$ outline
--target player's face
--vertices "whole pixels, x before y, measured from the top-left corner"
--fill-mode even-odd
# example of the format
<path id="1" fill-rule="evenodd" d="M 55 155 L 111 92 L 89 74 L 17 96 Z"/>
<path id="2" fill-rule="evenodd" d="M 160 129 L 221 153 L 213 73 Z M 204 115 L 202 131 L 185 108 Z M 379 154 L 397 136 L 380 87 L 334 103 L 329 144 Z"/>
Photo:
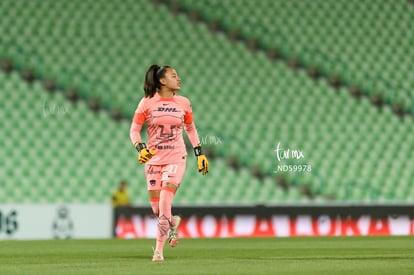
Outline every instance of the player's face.
<path id="1" fill-rule="evenodd" d="M 165 74 L 164 78 L 160 79 L 161 84 L 162 84 L 167 88 L 173 91 L 175 91 L 180 90 L 181 86 L 181 80 L 178 75 L 175 69 L 171 68 L 167 68 Z"/>

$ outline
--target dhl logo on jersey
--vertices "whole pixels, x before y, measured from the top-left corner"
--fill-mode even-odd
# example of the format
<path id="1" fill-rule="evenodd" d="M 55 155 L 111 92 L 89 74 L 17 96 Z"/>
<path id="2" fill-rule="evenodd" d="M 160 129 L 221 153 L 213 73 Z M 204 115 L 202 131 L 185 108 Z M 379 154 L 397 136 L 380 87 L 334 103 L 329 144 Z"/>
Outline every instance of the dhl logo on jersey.
<path id="1" fill-rule="evenodd" d="M 178 110 L 174 107 L 158 107 L 157 111 L 162 112 L 181 112 Z"/>

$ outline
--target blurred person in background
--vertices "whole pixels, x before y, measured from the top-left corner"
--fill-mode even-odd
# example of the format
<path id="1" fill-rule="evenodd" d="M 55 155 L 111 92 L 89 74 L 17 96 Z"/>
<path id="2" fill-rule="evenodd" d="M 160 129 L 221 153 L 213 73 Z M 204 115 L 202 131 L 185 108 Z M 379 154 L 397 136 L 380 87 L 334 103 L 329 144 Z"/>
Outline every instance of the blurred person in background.
<path id="1" fill-rule="evenodd" d="M 166 240 L 174 248 L 179 240 L 177 230 L 181 220 L 180 216 L 173 216 L 171 208 L 173 199 L 180 184 L 185 171 L 187 154 L 182 132 L 183 128 L 185 130 L 194 150 L 197 161 L 198 171 L 204 175 L 208 173 L 208 160 L 201 150 L 201 145 L 194 121 L 190 102 L 186 97 L 175 94 L 181 87 L 181 81 L 175 69 L 169 66 L 159 66 L 154 64 L 146 71 L 144 86 L 145 95 L 139 103 L 134 115 L 130 130 L 130 138 L 138 153 L 139 164 L 145 164 L 145 173 L 150 202 L 153 212 L 158 218 L 157 239 L 152 261 L 164 261 L 163 251 Z M 148 145 L 142 141 L 140 133 L 144 123 L 147 123 Z"/>
<path id="2" fill-rule="evenodd" d="M 123 180 L 119 182 L 119 184 L 118 189 L 113 192 L 111 200 L 112 202 L 112 206 L 115 207 L 130 207 L 131 205 L 129 198 L 129 193 L 127 189 L 127 183 Z"/>

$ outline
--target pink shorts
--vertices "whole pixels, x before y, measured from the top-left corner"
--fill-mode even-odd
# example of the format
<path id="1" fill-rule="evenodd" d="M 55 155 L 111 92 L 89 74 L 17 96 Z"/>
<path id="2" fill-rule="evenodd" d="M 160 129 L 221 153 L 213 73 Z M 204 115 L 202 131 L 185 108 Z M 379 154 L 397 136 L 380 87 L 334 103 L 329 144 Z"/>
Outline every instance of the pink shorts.
<path id="1" fill-rule="evenodd" d="M 186 166 L 186 162 L 180 162 L 180 163 L 161 165 L 157 165 L 145 164 L 145 173 L 148 190 L 161 190 L 163 182 L 167 182 L 175 185 L 179 187 L 185 171 Z"/>

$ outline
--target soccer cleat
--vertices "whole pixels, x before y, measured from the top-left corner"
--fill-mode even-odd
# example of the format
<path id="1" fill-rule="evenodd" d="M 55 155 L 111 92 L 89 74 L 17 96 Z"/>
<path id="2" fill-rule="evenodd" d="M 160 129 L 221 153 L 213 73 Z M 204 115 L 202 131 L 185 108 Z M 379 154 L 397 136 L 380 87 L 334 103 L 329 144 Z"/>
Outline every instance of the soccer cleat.
<path id="1" fill-rule="evenodd" d="M 171 247 L 175 247 L 178 243 L 179 239 L 178 234 L 178 228 L 181 221 L 181 218 L 178 216 L 173 216 L 175 220 L 176 223 L 174 227 L 170 227 L 170 230 L 168 238 L 168 242 L 170 246 Z"/>
<path id="2" fill-rule="evenodd" d="M 159 251 L 154 251 L 153 257 L 152 260 L 154 262 L 160 262 L 164 261 L 164 259 L 162 255 Z"/>

